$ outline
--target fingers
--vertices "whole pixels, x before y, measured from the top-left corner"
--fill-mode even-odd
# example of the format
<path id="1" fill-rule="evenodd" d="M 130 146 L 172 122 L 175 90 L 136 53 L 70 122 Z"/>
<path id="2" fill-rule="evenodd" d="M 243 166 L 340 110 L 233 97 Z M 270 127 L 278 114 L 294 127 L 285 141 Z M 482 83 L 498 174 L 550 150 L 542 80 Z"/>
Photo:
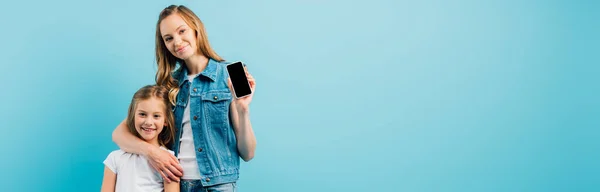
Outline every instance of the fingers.
<path id="1" fill-rule="evenodd" d="M 163 150 L 161 150 L 154 159 L 149 160 L 151 166 L 160 173 L 161 177 L 168 183 L 170 183 L 174 181 L 178 182 L 180 181 L 179 177 L 183 176 L 182 171 L 183 173 L 183 170 L 179 164 L 177 158 L 168 152 Z"/>
<path id="2" fill-rule="evenodd" d="M 183 170 L 179 163 L 177 162 L 179 162 L 177 158 L 175 156 L 171 156 L 172 160 L 173 160 L 171 164 L 172 164 L 172 165 L 176 170 L 176 171 L 172 173 L 174 173 L 178 176 L 180 177 L 183 176 Z"/>
<path id="3" fill-rule="evenodd" d="M 247 71 L 246 72 L 246 76 L 250 85 L 251 89 L 254 91 L 256 83 L 256 82 L 253 76 Z"/>
<path id="4" fill-rule="evenodd" d="M 252 87 L 256 85 L 256 82 L 252 75 L 248 74 L 247 76 L 250 84 Z"/>
<path id="5" fill-rule="evenodd" d="M 182 173 L 183 170 L 181 168 L 178 162 L 174 156 L 170 154 L 169 155 L 170 159 L 169 160 L 165 165 L 163 168 L 163 172 L 170 178 L 168 179 L 179 182 L 179 177 L 183 176 Z"/>
<path id="6" fill-rule="evenodd" d="M 246 76 L 248 79 L 252 87 L 253 85 L 254 83 L 255 85 L 255 81 L 253 77 L 248 71 L 246 66 L 244 66 Z"/>
<path id="7" fill-rule="evenodd" d="M 172 173 L 169 169 L 170 168 L 165 168 L 161 171 L 169 178 L 170 181 L 177 181 L 178 183 L 179 179 L 179 178 Z"/>
<path id="8" fill-rule="evenodd" d="M 168 182 L 166 183 L 171 183 L 172 182 L 162 171 L 158 171 L 164 180 Z"/>
<path id="9" fill-rule="evenodd" d="M 160 174 L 163 179 L 169 183 L 172 182 L 163 172 L 159 167 L 157 167 L 159 166 L 154 164 L 159 162 L 156 162 L 150 161 L 150 163 L 149 163 L 153 169 L 157 170 Z"/>
<path id="10" fill-rule="evenodd" d="M 168 169 L 174 176 L 179 177 L 183 176 L 182 171 L 181 172 L 178 168 L 178 165 L 171 165 L 167 167 Z"/>

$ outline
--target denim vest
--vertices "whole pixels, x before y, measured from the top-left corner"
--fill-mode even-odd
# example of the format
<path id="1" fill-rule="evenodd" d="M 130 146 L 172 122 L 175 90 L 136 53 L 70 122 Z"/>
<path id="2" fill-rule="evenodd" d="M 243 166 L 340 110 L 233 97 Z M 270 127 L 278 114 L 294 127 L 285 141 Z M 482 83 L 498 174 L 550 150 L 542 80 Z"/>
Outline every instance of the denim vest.
<path id="1" fill-rule="evenodd" d="M 181 67 L 173 73 L 173 77 L 178 80 L 180 90 L 178 93 L 176 103 L 173 110 L 175 119 L 176 130 L 174 143 L 172 148 L 177 157 L 179 150 L 180 140 L 182 133 L 182 122 L 184 111 L 186 104 L 190 103 L 190 122 L 193 134 L 193 138 L 198 166 L 202 178 L 201 182 L 203 186 L 210 186 L 225 183 L 235 182 L 239 177 L 239 171 L 240 163 L 235 134 L 233 130 L 233 126 L 229 116 L 230 106 L 232 99 L 232 95 L 227 85 L 228 74 L 224 62 L 219 62 L 209 59 L 208 65 L 199 75 L 194 78 L 191 84 L 188 79 L 186 67 Z"/>

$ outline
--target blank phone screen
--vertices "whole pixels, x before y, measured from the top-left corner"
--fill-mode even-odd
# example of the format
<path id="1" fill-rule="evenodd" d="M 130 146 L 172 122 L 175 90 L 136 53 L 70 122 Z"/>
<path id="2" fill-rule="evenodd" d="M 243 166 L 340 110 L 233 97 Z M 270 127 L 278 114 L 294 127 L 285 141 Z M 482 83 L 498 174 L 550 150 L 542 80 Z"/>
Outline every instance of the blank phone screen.
<path id="1" fill-rule="evenodd" d="M 251 94 L 251 91 L 248 80 L 246 76 L 244 68 L 242 63 L 241 62 L 237 62 L 226 66 L 229 74 L 236 97 L 243 97 L 243 96 Z"/>

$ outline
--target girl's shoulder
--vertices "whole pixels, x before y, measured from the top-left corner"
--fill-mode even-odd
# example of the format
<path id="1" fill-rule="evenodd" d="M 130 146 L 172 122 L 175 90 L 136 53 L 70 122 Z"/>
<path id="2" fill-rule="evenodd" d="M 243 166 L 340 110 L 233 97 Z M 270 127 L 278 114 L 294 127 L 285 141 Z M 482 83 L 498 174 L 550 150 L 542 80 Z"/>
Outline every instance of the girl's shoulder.
<path id="1" fill-rule="evenodd" d="M 120 149 L 116 150 L 115 150 L 111 152 L 110 152 L 107 158 L 108 159 L 115 159 L 113 160 L 117 161 L 123 158 L 128 158 L 132 156 L 140 156 L 135 154 L 126 152 Z"/>
<path id="2" fill-rule="evenodd" d="M 122 161 L 121 162 L 122 157 L 127 153 L 125 151 L 118 149 L 120 150 L 115 150 L 109 153 L 109 154 L 105 160 L 103 162 L 113 173 L 118 174 L 119 172 L 119 168 Z"/>
<path id="3" fill-rule="evenodd" d="M 113 157 L 117 157 L 121 156 L 126 153 L 126 152 L 120 149 L 116 150 L 113 150 L 115 151 L 110 152 L 108 156 L 111 157 L 111 156 Z"/>
<path id="4" fill-rule="evenodd" d="M 106 159 L 105 161 L 109 161 L 114 163 L 117 164 L 120 162 L 125 161 L 127 161 L 139 159 L 145 159 L 145 157 L 144 156 L 132 153 L 129 153 L 119 149 L 120 150 L 115 150 L 110 153 L 109 154 Z"/>

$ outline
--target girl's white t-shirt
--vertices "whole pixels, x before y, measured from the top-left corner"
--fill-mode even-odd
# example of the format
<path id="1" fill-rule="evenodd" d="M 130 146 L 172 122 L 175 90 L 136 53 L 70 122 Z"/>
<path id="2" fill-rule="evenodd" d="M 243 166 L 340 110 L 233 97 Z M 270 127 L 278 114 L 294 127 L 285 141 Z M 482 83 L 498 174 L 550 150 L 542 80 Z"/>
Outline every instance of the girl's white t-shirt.
<path id="1" fill-rule="evenodd" d="M 164 185 L 163 180 L 159 172 L 152 168 L 145 156 L 126 152 L 121 150 L 115 150 L 110 153 L 103 163 L 114 173 L 117 175 L 116 182 L 115 192 L 162 192 L 164 189 Z M 162 147 L 161 148 L 168 151 L 172 154 L 174 152 Z"/>

